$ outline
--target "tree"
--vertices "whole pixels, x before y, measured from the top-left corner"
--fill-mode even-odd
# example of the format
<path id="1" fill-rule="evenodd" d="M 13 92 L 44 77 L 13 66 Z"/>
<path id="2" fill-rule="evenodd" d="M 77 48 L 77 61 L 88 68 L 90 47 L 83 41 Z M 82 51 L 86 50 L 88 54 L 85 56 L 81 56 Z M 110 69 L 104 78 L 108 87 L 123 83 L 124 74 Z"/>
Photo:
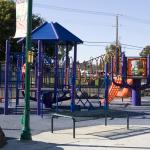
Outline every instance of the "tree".
<path id="1" fill-rule="evenodd" d="M 105 61 L 110 61 L 111 57 L 115 56 L 116 54 L 116 45 L 115 44 L 111 44 L 111 45 L 106 46 L 105 51 L 106 49 Z M 121 47 L 119 43 L 119 55 L 121 55 Z"/>
<path id="2" fill-rule="evenodd" d="M 143 57 L 147 57 L 148 54 L 150 54 L 150 45 L 147 45 L 147 47 L 146 45 L 140 53 L 140 56 Z"/>
<path id="3" fill-rule="evenodd" d="M 15 2 L 12 0 L 0 0 L 0 51 L 1 55 L 0 56 L 0 60 L 4 60 L 5 48 L 5 42 L 6 40 L 11 38 L 15 35 L 16 25 L 16 11 Z M 45 21 L 42 18 L 37 15 L 33 15 L 33 25 L 33 29 L 42 24 Z M 16 44 L 16 39 L 14 39 L 10 40 L 12 41 L 11 45 L 12 45 L 11 49 L 12 51 L 16 51 L 18 48 Z"/>
<path id="4" fill-rule="evenodd" d="M 5 1 L 6 0 L 1 0 L 0 3 L 0 50 L 1 54 L 0 56 L 0 60 L 4 59 L 5 49 L 5 43 L 6 39 L 7 39 L 13 36 L 15 31 L 15 4 L 14 2 L 9 0 Z"/>
<path id="5" fill-rule="evenodd" d="M 55 45 L 51 43 L 45 42 L 42 43 L 46 46 L 43 47 L 45 47 L 44 52 L 45 50 L 46 55 L 52 59 L 54 59 L 54 57 Z M 60 44 L 58 47 L 58 59 L 62 61 L 63 61 L 64 57 L 66 53 L 66 45 Z M 68 45 L 68 52 L 72 50 L 73 45 Z"/>
<path id="6" fill-rule="evenodd" d="M 34 29 L 39 26 L 45 22 L 45 20 L 38 15 L 33 14 L 32 17 L 32 29 Z"/>

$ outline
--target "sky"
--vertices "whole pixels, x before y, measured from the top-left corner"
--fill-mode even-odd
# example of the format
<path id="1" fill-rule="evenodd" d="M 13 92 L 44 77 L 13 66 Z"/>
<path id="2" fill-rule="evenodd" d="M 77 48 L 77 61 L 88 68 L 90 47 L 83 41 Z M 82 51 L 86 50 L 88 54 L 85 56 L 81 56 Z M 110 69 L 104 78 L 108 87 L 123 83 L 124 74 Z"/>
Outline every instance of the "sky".
<path id="1" fill-rule="evenodd" d="M 111 42 L 113 43 L 116 39 L 116 14 L 119 14 L 119 39 L 120 43 L 127 44 L 132 46 L 123 46 L 122 51 L 126 51 L 125 52 L 127 56 L 138 56 L 143 47 L 150 44 L 150 10 L 149 8 L 150 4 L 150 0 L 33 0 L 33 13 L 39 15 L 47 21 L 50 22 L 58 22 L 74 34 L 84 41 L 93 42 Z M 92 56 L 93 58 L 105 53 L 105 47 L 110 43 L 85 43 L 78 46 L 77 59 L 81 62 L 85 60 L 89 60 Z M 84 13 L 80 13 L 83 9 Z M 138 47 L 132 47 L 136 45 Z"/>

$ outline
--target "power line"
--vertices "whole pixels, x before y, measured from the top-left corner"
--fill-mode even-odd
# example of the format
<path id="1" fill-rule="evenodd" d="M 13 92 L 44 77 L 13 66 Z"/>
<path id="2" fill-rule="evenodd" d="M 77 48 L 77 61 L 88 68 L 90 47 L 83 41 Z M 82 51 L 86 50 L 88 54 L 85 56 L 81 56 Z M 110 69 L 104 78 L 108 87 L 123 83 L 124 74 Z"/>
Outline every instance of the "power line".
<path id="1" fill-rule="evenodd" d="M 41 3 L 34 3 L 34 5 L 41 8 L 41 7 L 44 8 L 49 8 L 55 10 L 68 12 L 71 13 L 69 12 L 78 13 L 86 14 L 95 15 L 101 15 L 115 17 L 117 16 L 129 19 L 133 21 L 134 21 L 146 24 L 150 24 L 150 21 L 135 17 L 127 15 L 122 14 L 118 14 L 106 12 L 97 11 L 87 10 L 80 9 L 70 8 L 57 6 L 53 5 L 49 5 Z M 114 42 L 95 42 L 89 41 L 84 41 L 85 43 L 83 44 L 87 46 L 101 46 L 105 47 L 107 45 L 97 45 L 98 43 L 102 44 L 102 43 L 106 44 L 110 44 Z M 126 44 L 121 43 L 121 45 L 123 45 L 129 47 L 143 49 L 143 47 L 139 46 L 132 45 Z M 90 45 L 89 44 L 85 44 L 86 43 L 90 43 Z"/>
<path id="2" fill-rule="evenodd" d="M 93 46 L 98 47 L 106 47 L 106 45 L 102 45 L 94 44 L 81 44 L 83 45 L 88 46 L 92 46 L 95 47 Z"/>
<path id="3" fill-rule="evenodd" d="M 113 42 L 104 42 L 92 41 L 84 41 L 84 43 L 104 43 L 109 44 Z"/>
<path id="4" fill-rule="evenodd" d="M 129 50 L 133 50 L 140 51 L 144 48 L 134 47 L 123 46 L 122 48 L 128 49 Z M 89 44 L 91 45 L 87 44 L 82 44 L 81 46 L 95 47 L 106 47 L 108 45 L 99 45 L 97 44 L 98 45 Z"/>
<path id="5" fill-rule="evenodd" d="M 115 44 L 114 42 L 106 42 L 92 41 L 84 41 L 84 43 L 89 43 L 93 44 L 91 43 L 96 44 L 100 43 L 101 45 L 101 43 L 112 44 L 114 43 Z M 142 49 L 145 48 L 140 46 L 127 44 L 123 43 L 120 43 L 120 44 L 125 46 L 128 47 L 132 47 Z M 106 44 L 105 46 L 107 46 Z"/>
<path id="6" fill-rule="evenodd" d="M 121 43 L 121 45 L 122 45 L 130 47 L 139 48 L 143 49 L 144 47 L 132 45 L 126 44 Z"/>
<path id="7" fill-rule="evenodd" d="M 142 49 L 137 48 L 125 47 L 125 46 L 121 48 L 124 49 L 127 50 L 125 49 L 130 50 L 141 51 Z"/>
<path id="8" fill-rule="evenodd" d="M 122 14 L 122 16 L 120 13 L 119 17 L 120 16 L 126 19 L 140 23 L 145 24 L 146 24 L 150 25 L 150 20 L 148 20 L 144 19 L 131 16 Z"/>
<path id="9" fill-rule="evenodd" d="M 35 8 L 36 7 L 45 8 L 50 9 L 48 8 L 55 10 L 68 12 L 71 13 L 69 12 L 78 13 L 86 14 L 95 15 L 101 15 L 114 17 L 117 16 L 128 19 L 134 21 L 139 22 L 137 23 L 150 24 L 150 20 L 142 19 L 143 18 L 138 18 L 136 17 L 123 14 L 112 13 L 108 12 L 96 11 L 90 10 L 78 9 L 74 8 L 62 7 L 54 5 L 50 5 L 41 3 L 34 3 Z"/>
<path id="10" fill-rule="evenodd" d="M 87 14 L 96 15 L 113 16 L 112 17 L 116 16 L 116 14 L 114 13 L 105 12 L 97 11 L 88 10 L 78 9 L 73 8 L 63 7 L 53 5 L 49 5 L 41 3 L 34 3 L 34 5 L 41 8 L 41 7 L 46 8 L 48 8 L 60 11 L 72 12 L 77 13 Z"/>

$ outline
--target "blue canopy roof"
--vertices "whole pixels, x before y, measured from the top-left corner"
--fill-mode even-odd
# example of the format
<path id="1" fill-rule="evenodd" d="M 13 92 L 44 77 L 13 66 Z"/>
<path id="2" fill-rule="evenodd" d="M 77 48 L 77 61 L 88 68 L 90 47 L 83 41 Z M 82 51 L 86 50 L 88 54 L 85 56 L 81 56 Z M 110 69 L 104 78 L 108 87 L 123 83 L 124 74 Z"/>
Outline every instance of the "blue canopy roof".
<path id="1" fill-rule="evenodd" d="M 73 34 L 58 23 L 57 22 L 55 23 L 51 22 L 51 23 L 46 22 L 34 30 L 32 32 L 32 40 L 43 40 L 54 41 L 58 41 L 63 43 L 70 42 L 70 43 L 74 43 L 74 42 L 78 44 L 83 43 L 83 41 Z M 20 41 L 24 40 L 22 39 L 23 40 L 18 40 Z"/>

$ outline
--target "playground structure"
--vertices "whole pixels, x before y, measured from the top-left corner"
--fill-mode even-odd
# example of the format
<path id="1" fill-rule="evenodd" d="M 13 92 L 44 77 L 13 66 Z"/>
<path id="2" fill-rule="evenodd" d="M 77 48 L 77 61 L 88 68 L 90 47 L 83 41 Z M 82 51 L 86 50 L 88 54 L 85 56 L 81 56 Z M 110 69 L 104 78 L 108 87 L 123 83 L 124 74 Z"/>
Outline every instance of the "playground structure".
<path id="1" fill-rule="evenodd" d="M 104 59 L 105 55 L 103 55 L 101 60 L 103 65 L 101 68 L 103 68 L 103 70 L 99 71 L 104 73 L 105 73 L 105 76 L 103 75 L 105 82 L 105 94 L 104 99 L 100 100 L 101 104 L 103 104 L 107 107 L 111 101 L 118 97 L 124 98 L 125 97 L 131 97 L 132 104 L 136 106 L 140 106 L 141 104 L 141 90 L 143 90 L 150 87 L 150 56 L 149 54 L 147 58 L 139 57 L 126 57 L 124 52 L 122 55 L 117 54 L 114 57 L 111 53 L 108 59 L 112 60 L 110 64 L 108 64 L 106 60 L 105 62 Z M 94 76 L 96 77 L 98 72 L 96 70 L 93 76 L 88 77 L 90 82 L 92 80 Z M 93 71 L 91 63 L 90 64 L 90 75 L 92 75 Z M 111 75 L 111 84 L 109 84 L 110 82 L 109 78 Z M 104 65 L 105 67 L 105 72 L 104 70 Z M 117 60 L 116 57 L 117 56 L 118 56 Z M 85 73 L 85 72 L 86 71 L 82 72 Z M 101 76 L 100 76 L 98 77 L 103 77 Z M 117 70 L 118 67 L 118 72 Z"/>
<path id="2" fill-rule="evenodd" d="M 146 58 L 138 58 L 126 57 L 124 53 L 122 53 L 122 57 L 118 53 L 115 58 L 114 55 L 110 53 L 109 55 L 102 55 L 79 64 L 76 63 L 77 57 L 77 44 L 81 44 L 83 40 L 81 40 L 74 35 L 63 27 L 57 23 L 48 23 L 46 22 L 32 32 L 32 40 L 34 44 L 34 52 L 35 54 L 34 63 L 30 65 L 31 70 L 30 71 L 31 84 L 30 95 L 31 93 L 30 99 L 36 101 L 37 101 L 37 114 L 41 115 L 42 103 L 44 103 L 46 107 L 52 107 L 52 104 L 55 104 L 58 112 L 58 103 L 63 101 L 70 100 L 70 109 L 72 112 L 75 111 L 77 105 L 81 105 L 85 108 L 87 107 L 93 109 L 92 99 L 96 99 L 100 104 L 104 104 L 105 108 L 108 108 L 109 103 L 117 96 L 120 97 L 127 97 L 131 96 L 133 105 L 141 105 L 141 97 L 140 92 L 144 89 L 149 87 L 150 81 L 150 55 Z M 19 105 L 19 99 L 24 97 L 24 92 L 24 75 L 23 67 L 25 63 L 25 48 L 24 37 L 17 42 L 22 45 L 22 49 L 20 53 L 12 54 L 10 52 L 10 44 L 8 40 L 6 43 L 6 52 L 5 75 L 5 79 L 4 114 L 8 114 L 8 110 L 10 99 L 16 99 L 16 107 L 20 106 Z M 15 59 L 16 63 L 16 81 L 11 79 L 10 67 L 13 68 L 10 64 L 11 64 L 11 58 Z M 50 43 L 53 47 L 54 53 L 54 57 L 50 58 L 45 52 L 47 43 Z M 73 58 L 69 58 L 69 46 L 74 48 Z M 61 60 L 58 58 L 60 50 L 63 46 L 63 52 Z M 11 92 L 15 83 L 15 95 L 13 98 Z M 140 84 L 144 81 L 142 79 L 146 80 L 146 84 Z M 108 62 L 112 57 L 112 61 L 108 63 Z M 111 83 L 110 83 L 110 75 L 111 77 Z"/>
<path id="3" fill-rule="evenodd" d="M 75 90 L 76 70 L 77 48 L 77 44 L 83 43 L 82 42 L 82 40 L 81 40 L 74 35 L 59 24 L 57 23 L 47 23 L 47 22 L 32 32 L 32 40 L 36 46 L 37 48 L 37 56 L 35 59 L 35 65 L 32 66 L 35 67 L 35 71 L 34 86 L 35 87 L 31 86 L 31 91 L 35 92 L 37 103 L 37 114 L 40 115 L 41 113 L 41 97 L 42 93 L 46 92 L 50 91 L 49 92 L 53 93 L 53 97 L 56 103 L 57 106 L 58 104 L 58 97 L 60 93 L 61 92 L 65 93 L 63 92 L 69 91 L 70 95 L 71 102 L 70 107 L 71 105 L 71 111 L 74 111 L 75 103 Z M 53 77 L 53 78 L 49 77 L 54 81 L 51 81 L 53 84 L 53 86 L 43 87 L 43 77 L 44 71 L 43 67 L 44 67 L 43 63 L 44 59 L 43 54 L 44 48 L 46 42 L 49 42 L 54 48 L 54 57 L 53 61 L 52 68 L 49 68 L 50 71 Z M 72 67 L 70 69 L 72 73 L 71 80 L 71 85 L 65 85 L 64 82 L 64 76 L 59 76 L 61 73 L 61 71 L 67 70 L 63 68 L 59 70 L 58 54 L 59 48 L 62 45 L 66 47 L 66 51 L 65 56 L 66 59 L 62 65 L 68 68 L 69 60 L 69 46 L 71 45 L 74 49 Z M 8 40 L 6 43 L 6 55 L 5 76 L 5 97 L 4 114 L 8 114 L 9 92 L 9 80 L 8 76 L 9 72 L 10 54 L 10 45 Z M 20 83 L 20 78 L 21 69 L 24 63 L 24 59 L 25 59 L 23 54 L 25 53 L 24 46 L 24 39 L 18 40 L 20 41 L 18 42 L 22 44 L 22 63 L 17 64 L 21 66 L 17 66 L 18 73 L 17 77 L 16 86 L 16 106 L 19 105 L 19 99 L 20 91 L 24 91 L 24 89 Z M 64 83 L 59 86 L 59 82 L 63 82 Z M 69 89 L 65 88 L 67 87 L 70 86 L 70 88 Z M 46 66 L 50 67 L 51 65 Z"/>
<path id="4" fill-rule="evenodd" d="M 34 51 L 35 54 L 34 63 L 30 65 L 31 70 L 30 71 L 31 84 L 30 93 L 31 93 L 30 100 L 37 101 L 37 114 L 40 115 L 41 113 L 41 103 L 45 103 L 45 107 L 51 107 L 53 103 L 56 104 L 56 108 L 58 112 L 58 103 L 67 100 L 71 100 L 70 107 L 72 112 L 73 110 L 74 112 L 76 105 L 82 104 L 84 108 L 94 108 L 91 99 L 97 99 L 98 104 L 100 101 L 100 99 L 106 99 L 107 93 L 107 89 L 104 96 L 104 88 L 108 87 L 108 77 L 107 73 L 111 71 L 111 63 L 105 65 L 106 55 L 102 55 L 79 64 L 76 63 L 77 45 L 78 44 L 82 43 L 82 41 L 61 26 L 57 23 L 47 23 L 47 22 L 32 32 L 32 39 L 35 46 Z M 19 105 L 19 99 L 24 97 L 25 93 L 24 93 L 25 59 L 25 48 L 24 37 L 17 42 L 22 45 L 22 52 L 15 54 L 16 59 L 16 83 L 16 96 L 14 97 L 16 100 L 16 109 Z M 8 76 L 10 68 L 10 45 L 8 40 L 6 43 L 6 49 L 7 53 L 6 57 L 5 78 L 5 98 L 4 113 L 7 114 L 8 110 L 9 101 L 12 97 L 10 96 L 9 85 L 12 84 Z M 49 41 L 53 45 L 55 50 L 53 58 L 48 57 L 46 53 L 44 53 L 46 47 L 45 43 Z M 74 46 L 74 54 L 73 59 L 69 58 L 69 45 Z M 65 50 L 60 61 L 59 62 L 58 54 L 60 50 L 61 46 L 66 46 Z M 107 59 L 111 59 L 111 55 L 109 55 Z M 108 65 L 106 70 L 103 69 Z M 20 98 L 20 93 L 22 95 Z M 74 101 L 77 99 L 77 102 Z M 42 32 L 46 32 L 45 34 Z"/>
<path id="5" fill-rule="evenodd" d="M 99 100 L 104 98 L 104 78 L 104 67 L 105 63 L 103 59 L 104 59 L 104 55 L 102 55 L 95 58 L 91 58 L 91 59 L 82 63 L 78 64 L 77 71 L 78 76 L 77 77 L 78 82 L 77 87 L 78 87 L 77 94 L 78 103 L 81 102 L 84 106 L 88 106 L 86 105 L 89 104 L 90 108 L 94 108 L 92 101 L 93 99 L 97 101 L 94 101 L 99 103 Z"/>
<path id="6" fill-rule="evenodd" d="M 149 54 L 147 58 L 135 57 L 137 58 L 126 57 L 124 53 L 122 53 L 120 70 L 121 70 L 119 75 L 115 75 L 117 74 L 115 73 L 113 67 L 114 61 L 112 57 L 112 61 L 111 74 L 112 72 L 111 78 L 114 85 L 115 85 L 114 88 L 111 88 L 117 93 L 119 87 L 128 88 L 129 88 L 132 90 L 132 94 L 131 99 L 133 105 L 137 106 L 141 105 L 141 90 L 143 90 L 150 87 L 150 66 L 150 56 Z M 147 83 L 141 83 L 142 79 L 146 81 L 142 81 Z M 117 90 L 116 88 L 117 86 Z M 126 90 L 127 92 L 127 89 Z"/>

